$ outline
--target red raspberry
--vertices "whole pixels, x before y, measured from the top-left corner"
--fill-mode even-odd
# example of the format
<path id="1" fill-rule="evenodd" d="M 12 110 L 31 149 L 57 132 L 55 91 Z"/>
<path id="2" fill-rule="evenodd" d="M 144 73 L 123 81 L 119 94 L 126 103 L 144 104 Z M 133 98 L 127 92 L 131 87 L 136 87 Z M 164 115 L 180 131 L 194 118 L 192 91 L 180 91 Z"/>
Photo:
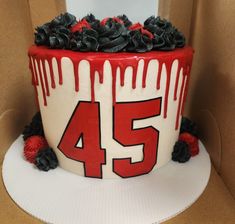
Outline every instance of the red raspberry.
<path id="1" fill-rule="evenodd" d="M 190 149 L 191 155 L 192 156 L 194 156 L 198 154 L 199 153 L 199 149 L 198 138 L 197 138 L 189 133 L 185 132 L 183 133 L 181 133 L 179 137 L 179 140 L 184 141 L 188 144 Z"/>
<path id="2" fill-rule="evenodd" d="M 25 141 L 24 150 L 24 155 L 27 161 L 31 162 L 29 163 L 34 163 L 35 161 L 36 156 L 39 150 L 44 149 L 42 148 L 48 147 L 48 143 L 47 143 L 46 139 L 41 136 L 31 136 Z"/>

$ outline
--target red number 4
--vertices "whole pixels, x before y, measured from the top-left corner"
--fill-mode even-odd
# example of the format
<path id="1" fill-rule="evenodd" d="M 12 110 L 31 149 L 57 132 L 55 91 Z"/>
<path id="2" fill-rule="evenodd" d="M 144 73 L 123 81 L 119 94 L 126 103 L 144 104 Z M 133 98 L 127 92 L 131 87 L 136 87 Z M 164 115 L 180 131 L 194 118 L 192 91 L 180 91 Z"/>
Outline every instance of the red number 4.
<path id="1" fill-rule="evenodd" d="M 128 102 L 116 103 L 113 109 L 113 138 L 123 146 L 143 145 L 143 157 L 141 161 L 132 163 L 130 158 L 113 158 L 113 172 L 124 178 L 129 177 L 136 176 L 148 173 L 152 170 L 156 163 L 157 159 L 157 154 L 159 131 L 152 126 L 135 129 L 133 127 L 133 121 L 137 120 L 141 120 L 160 115 L 161 111 L 161 98 L 158 98 L 149 100 L 134 102 Z M 101 148 L 100 110 L 100 106 L 98 102 L 92 103 L 93 102 L 80 101 L 75 109 L 73 114 L 65 130 L 58 147 L 64 155 L 71 159 L 78 161 L 83 162 L 84 168 L 85 176 L 90 177 L 102 178 L 102 165 L 106 164 L 105 150 Z M 78 146 L 78 140 L 82 140 L 82 146 Z"/>

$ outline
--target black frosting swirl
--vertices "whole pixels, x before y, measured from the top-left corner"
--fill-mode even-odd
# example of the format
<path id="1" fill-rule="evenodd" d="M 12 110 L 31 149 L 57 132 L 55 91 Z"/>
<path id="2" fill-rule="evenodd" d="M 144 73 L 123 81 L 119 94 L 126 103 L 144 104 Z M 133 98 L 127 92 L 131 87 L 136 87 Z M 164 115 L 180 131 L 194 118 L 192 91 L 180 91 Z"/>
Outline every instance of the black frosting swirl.
<path id="1" fill-rule="evenodd" d="M 66 13 L 60 15 L 54 19 L 49 23 L 47 23 L 41 26 L 36 28 L 35 39 L 35 44 L 38 45 L 45 45 L 51 48 L 55 48 L 62 49 L 62 48 L 69 49 L 69 45 L 71 36 L 71 32 L 69 28 L 76 23 L 76 17 L 68 13 Z"/>
<path id="2" fill-rule="evenodd" d="M 121 15 L 117 17 L 122 20 L 125 26 L 125 27 L 129 27 L 133 24 L 132 23 L 125 14 Z"/>
<path id="3" fill-rule="evenodd" d="M 180 32 L 168 21 L 159 17 L 150 16 L 144 23 L 144 25 L 145 29 L 149 30 L 154 36 L 153 41 L 153 49 L 156 50 L 165 50 L 167 51 L 172 50 L 179 47 L 184 47 L 185 43 L 185 38 L 181 32 Z"/>
<path id="4" fill-rule="evenodd" d="M 35 164 L 38 169 L 43 171 L 47 171 L 51 169 L 55 169 L 58 165 L 58 160 L 55 153 L 54 152 L 51 148 L 47 148 L 39 150 L 36 156 L 35 160 Z"/>
<path id="5" fill-rule="evenodd" d="M 76 17 L 73 15 L 69 13 L 66 13 L 62 14 L 56 17 L 50 22 L 50 26 L 52 27 L 63 26 L 67 28 L 68 28 L 75 24 L 76 22 Z"/>
<path id="6" fill-rule="evenodd" d="M 95 30 L 91 29 L 83 28 L 81 32 L 75 32 L 72 39 L 71 38 L 70 46 L 71 50 L 77 51 L 81 51 L 85 52 L 90 51 L 97 51 L 98 49 L 98 34 Z"/>
<path id="7" fill-rule="evenodd" d="M 35 45 L 44 45 L 51 48 L 66 49 L 77 51 L 92 51 L 115 52 L 123 51 L 136 52 L 144 52 L 152 50 L 162 50 L 167 51 L 186 46 L 185 45 L 185 36 L 179 31 L 168 21 L 159 17 L 151 16 L 144 23 L 144 28 L 141 24 L 137 23 L 133 25 L 126 15 L 119 15 L 118 17 L 106 18 L 101 21 L 95 18 L 94 14 L 88 14 L 87 16 L 83 17 L 81 21 L 77 22 L 76 17 L 68 13 L 65 13 L 58 16 L 50 22 L 36 28 L 35 37 Z M 137 24 L 140 26 L 132 30 L 132 26 Z M 147 30 L 150 33 L 146 33 Z"/>
<path id="8" fill-rule="evenodd" d="M 22 135 L 23 133 L 23 139 L 25 140 L 30 137 L 36 135 L 38 135 L 44 137 L 44 132 L 42 122 L 41 116 L 40 112 L 37 112 L 33 117 L 31 122 L 30 123 L 30 124 L 25 126 Z"/>
<path id="9" fill-rule="evenodd" d="M 172 153 L 172 160 L 180 163 L 184 163 L 188 161 L 191 157 L 191 155 L 190 151 L 189 146 L 186 142 L 180 140 L 176 142 L 174 146 L 174 149 Z"/>
<path id="10" fill-rule="evenodd" d="M 71 33 L 69 29 L 62 26 L 59 26 L 54 28 L 50 36 L 49 37 L 49 45 L 51 48 L 55 48 L 62 49 L 62 48 L 69 49 L 69 48 Z"/>
<path id="11" fill-rule="evenodd" d="M 100 51 L 109 52 L 116 52 L 121 51 L 127 46 L 128 42 L 128 31 L 125 26 L 114 19 L 112 18 L 108 18 L 104 25 L 102 24 L 101 23 L 99 27 L 97 27 L 97 30 L 99 34 L 99 49 Z"/>
<path id="12" fill-rule="evenodd" d="M 49 46 L 49 36 L 51 31 L 50 30 L 50 25 L 51 24 L 47 23 L 41 26 L 36 28 L 35 31 L 36 29 L 35 38 L 35 44 L 38 45 L 44 45 Z"/>
<path id="13" fill-rule="evenodd" d="M 198 138 L 198 129 L 196 123 L 192 121 L 186 117 L 183 117 L 181 122 L 180 133 L 189 133 L 197 138 Z"/>
<path id="14" fill-rule="evenodd" d="M 130 37 L 128 45 L 126 49 L 131 52 L 142 52 L 151 51 L 151 50 L 153 46 L 152 40 L 146 35 L 142 34 L 140 30 L 133 30 L 129 32 L 129 37 Z"/>
<path id="15" fill-rule="evenodd" d="M 98 29 L 100 24 L 100 20 L 96 19 L 96 17 L 92 14 L 88 14 L 88 15 L 82 18 L 83 19 L 84 19 L 90 24 L 92 29 L 97 30 Z"/>

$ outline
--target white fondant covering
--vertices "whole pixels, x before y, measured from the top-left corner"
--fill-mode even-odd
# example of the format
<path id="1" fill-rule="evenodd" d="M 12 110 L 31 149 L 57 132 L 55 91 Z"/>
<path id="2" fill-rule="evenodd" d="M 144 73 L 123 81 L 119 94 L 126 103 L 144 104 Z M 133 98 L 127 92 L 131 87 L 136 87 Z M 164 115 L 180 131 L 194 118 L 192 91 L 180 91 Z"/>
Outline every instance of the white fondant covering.
<path id="1" fill-rule="evenodd" d="M 67 57 L 61 58 L 61 64 L 63 76 L 63 85 L 59 84 L 57 61 L 53 57 L 53 69 L 55 76 L 55 83 L 58 88 L 50 89 L 50 97 L 47 98 L 47 106 L 44 106 L 40 79 L 37 87 L 40 109 L 42 116 L 43 124 L 46 137 L 49 144 L 55 151 L 58 157 L 60 166 L 65 169 L 83 176 L 84 172 L 83 163 L 69 159 L 57 148 L 63 133 L 74 110 L 79 101 L 91 101 L 91 93 L 90 66 L 88 61 L 82 60 L 79 64 L 79 92 L 74 91 L 74 73 L 72 61 Z M 166 81 L 167 74 L 165 64 L 163 64 L 161 79 L 160 89 L 156 91 L 156 82 L 159 64 L 157 60 L 151 60 L 148 66 L 146 81 L 146 88 L 142 88 L 142 81 L 144 61 L 140 60 L 138 65 L 136 87 L 134 90 L 132 87 L 132 68 L 128 67 L 125 72 L 125 86 L 120 86 L 120 73 L 119 68 L 117 73 L 116 90 L 116 102 L 138 101 L 162 97 L 162 104 L 161 115 L 153 118 L 133 121 L 134 128 L 152 126 L 159 130 L 159 143 L 157 157 L 157 163 L 154 170 L 166 164 L 171 158 L 173 147 L 178 138 L 179 130 L 175 130 L 176 116 L 180 91 L 178 87 L 177 100 L 174 100 L 174 89 L 178 64 L 178 60 L 175 60 L 172 65 L 171 76 L 169 91 L 167 118 L 163 118 L 163 104 L 165 95 Z M 101 131 L 101 145 L 106 151 L 106 164 L 102 165 L 103 173 L 103 178 L 114 178 L 118 177 L 112 170 L 112 158 L 121 158 L 132 157 L 132 162 L 141 161 L 143 157 L 143 145 L 132 146 L 124 147 L 117 142 L 112 137 L 113 124 L 112 101 L 112 76 L 111 65 L 107 59 L 104 64 L 104 75 L 102 84 L 98 81 L 98 72 L 95 77 L 95 101 L 100 101 Z M 50 73 L 48 64 L 46 60 L 46 74 L 50 87 L 51 85 L 49 75 Z M 182 86 L 183 73 L 181 68 L 179 79 L 179 86 Z M 38 64 L 35 65 L 38 73 Z M 43 70 L 41 62 L 41 71 Z"/>

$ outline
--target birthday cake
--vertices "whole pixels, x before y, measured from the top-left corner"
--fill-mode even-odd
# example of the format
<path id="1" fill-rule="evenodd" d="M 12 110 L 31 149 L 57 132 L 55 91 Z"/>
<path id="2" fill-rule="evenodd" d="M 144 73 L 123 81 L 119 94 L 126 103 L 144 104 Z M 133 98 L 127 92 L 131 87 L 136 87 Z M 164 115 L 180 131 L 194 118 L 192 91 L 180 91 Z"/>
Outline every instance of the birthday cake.
<path id="1" fill-rule="evenodd" d="M 163 166 L 172 159 L 179 162 L 185 162 L 198 153 L 197 135 L 194 124 L 185 118 L 182 127 L 181 120 L 186 98 L 193 55 L 193 49 L 185 45 L 185 37 L 171 23 L 159 17 L 149 17 L 143 24 L 137 23 L 133 24 L 125 15 L 99 20 L 90 14 L 79 21 L 71 14 L 66 13 L 57 17 L 50 22 L 36 28 L 35 37 L 35 45 L 29 48 L 29 65 L 32 75 L 32 83 L 35 89 L 36 98 L 40 111 L 24 131 L 25 146 L 24 151 L 25 158 L 36 165 L 40 170 L 48 170 L 57 166 L 82 176 L 100 178 L 126 178 L 146 174 Z"/>

